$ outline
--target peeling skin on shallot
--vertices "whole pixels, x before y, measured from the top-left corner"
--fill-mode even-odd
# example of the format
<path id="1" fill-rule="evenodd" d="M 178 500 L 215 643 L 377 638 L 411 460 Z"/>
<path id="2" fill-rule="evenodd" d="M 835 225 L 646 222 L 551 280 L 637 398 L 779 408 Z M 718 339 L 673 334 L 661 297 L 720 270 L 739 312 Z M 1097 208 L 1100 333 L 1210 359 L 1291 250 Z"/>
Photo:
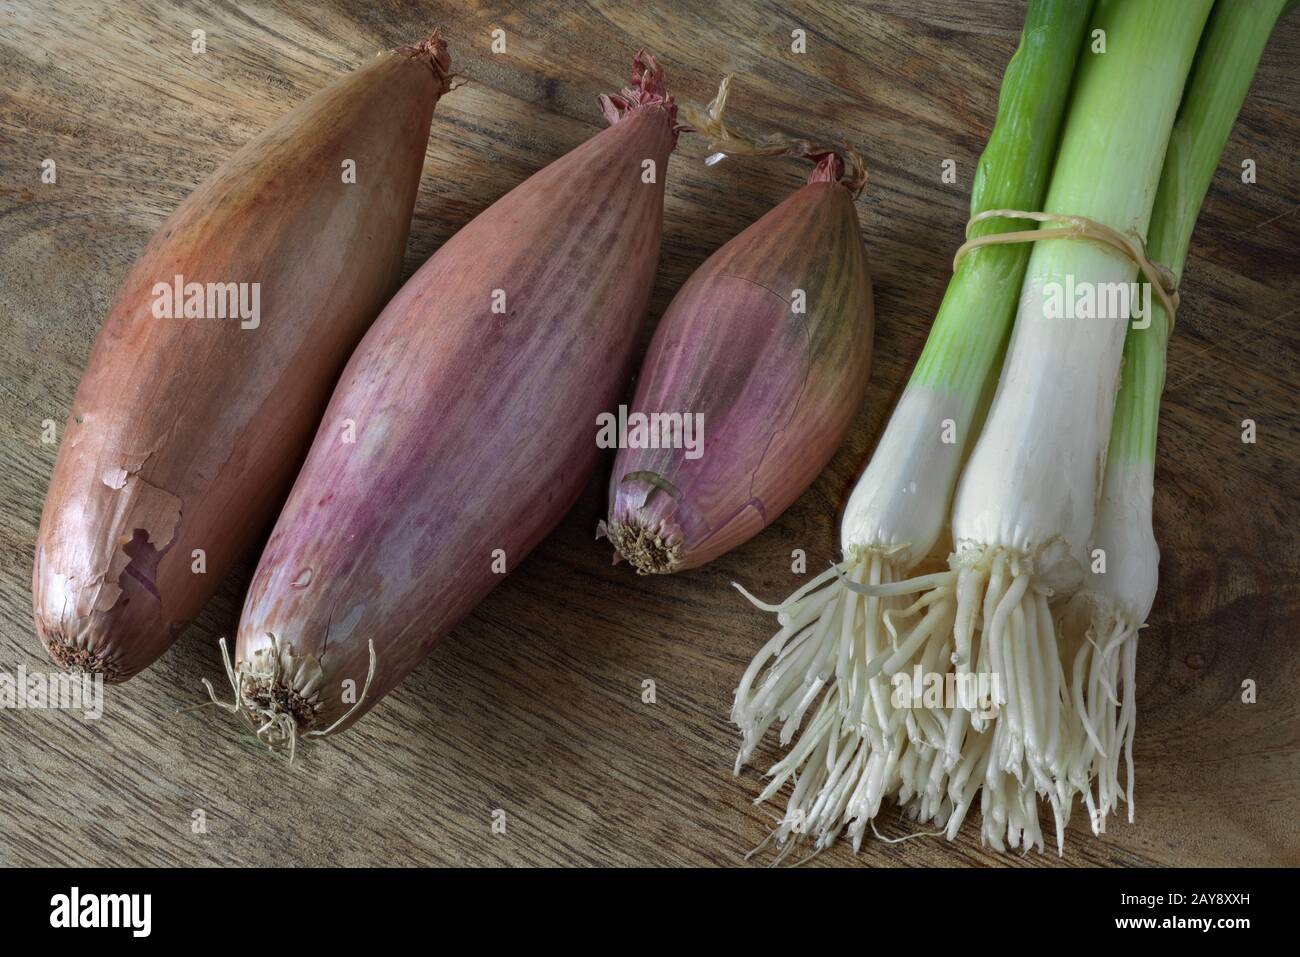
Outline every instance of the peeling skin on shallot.
<path id="1" fill-rule="evenodd" d="M 437 32 L 422 42 L 375 58 L 305 101 L 219 167 L 161 226 L 123 280 L 97 338 L 64 428 L 36 543 L 33 590 L 36 630 L 54 662 L 123 682 L 155 661 L 201 609 L 235 562 L 257 542 L 292 482 L 341 366 L 399 283 L 410 218 L 422 171 L 433 107 L 450 82 L 447 48 Z M 257 289 L 258 314 L 238 317 L 213 290 Z M 180 312 L 160 307 L 160 290 L 188 289 Z M 338 172 L 339 156 L 351 157 L 365 174 L 347 183 Z"/>

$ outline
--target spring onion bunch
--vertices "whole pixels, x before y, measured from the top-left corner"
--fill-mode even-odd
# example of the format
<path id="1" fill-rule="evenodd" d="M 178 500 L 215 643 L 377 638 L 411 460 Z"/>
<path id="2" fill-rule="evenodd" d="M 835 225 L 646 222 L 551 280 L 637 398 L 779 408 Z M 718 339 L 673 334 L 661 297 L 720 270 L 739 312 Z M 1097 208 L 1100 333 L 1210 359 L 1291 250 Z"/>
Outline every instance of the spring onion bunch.
<path id="1" fill-rule="evenodd" d="M 1166 320 L 1162 314 L 1061 317 L 1050 307 L 1053 289 L 1131 283 L 1139 272 L 1132 258 L 1088 236 L 1063 239 L 1050 221 L 1033 245 L 1024 277 L 963 284 L 963 270 L 974 258 L 1023 246 L 980 248 L 961 262 L 948 291 L 985 308 L 937 317 L 922 360 L 847 508 L 841 537 L 846 560 L 772 609 L 782 627 L 741 680 L 733 715 L 745 736 L 738 767 L 777 720 L 791 752 L 773 768 L 765 799 L 796 779 L 778 839 L 807 831 L 823 847 L 847 828 L 856 848 L 886 796 L 953 838 L 976 799 L 981 803 L 981 838 L 995 847 L 1041 845 L 1039 800 L 1052 807 L 1059 848 L 1075 796 L 1083 796 L 1098 831 L 1118 802 L 1118 755 L 1132 765 L 1134 634 L 1152 604 L 1158 555 L 1149 522 L 1155 419 L 1162 384 Z M 1211 172 L 1281 3 L 1221 5 L 1202 43 L 1210 0 L 1101 0 L 1083 50 L 1045 202 L 1005 203 L 1006 208 L 1085 218 L 1137 240 L 1145 237 L 1160 186 L 1151 252 L 1180 273 L 1188 238 Z M 996 392 L 964 467 L 950 446 L 946 458 L 931 441 L 937 427 L 972 424 L 992 376 L 972 373 L 952 407 L 923 401 L 929 381 L 954 382 L 981 359 L 972 343 L 997 341 L 995 308 L 1010 281 L 1019 304 Z M 894 677 L 914 671 L 951 677 L 957 700 L 895 702 L 889 696 Z M 952 547 L 948 570 L 900 580 L 937 543 L 953 479 L 960 469 L 950 520 Z M 1018 59 L 1026 62 L 1033 24 L 1050 36 L 1076 7 L 1032 3 Z M 998 123 L 1035 75 L 1013 62 L 1004 81 Z M 1110 552 L 1109 574 L 1096 575 L 1095 548 Z M 1202 49 L 1194 85 L 1182 96 L 1199 41 Z M 974 700 L 979 677 L 993 678 L 988 700 Z M 981 166 L 998 161 L 996 128 Z M 1129 319 L 1140 320 L 1125 346 Z M 894 522 L 904 534 L 881 535 Z"/>

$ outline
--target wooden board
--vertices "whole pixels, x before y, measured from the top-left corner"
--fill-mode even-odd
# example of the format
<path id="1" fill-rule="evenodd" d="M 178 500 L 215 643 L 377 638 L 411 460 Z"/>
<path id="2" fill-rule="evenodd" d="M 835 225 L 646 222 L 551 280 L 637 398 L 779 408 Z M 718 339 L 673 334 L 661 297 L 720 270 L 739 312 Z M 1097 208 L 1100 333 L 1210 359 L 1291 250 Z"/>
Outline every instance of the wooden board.
<path id="1" fill-rule="evenodd" d="M 438 105 L 407 260 L 407 273 L 495 198 L 602 127 L 595 96 L 622 86 L 638 46 L 658 52 L 676 96 L 705 102 L 723 71 L 736 73 L 735 121 L 857 143 L 872 176 L 859 206 L 876 282 L 876 352 L 870 394 L 849 441 L 814 487 L 761 536 L 701 572 L 648 580 L 611 566 L 608 545 L 592 541 L 607 476 L 598 474 L 564 522 L 397 691 L 348 734 L 305 750 L 294 767 L 263 752 L 220 711 L 181 711 L 203 700 L 200 678 L 225 683 L 215 640 L 232 632 L 255 555 L 226 582 L 201 619 L 148 673 L 108 692 L 104 718 L 90 722 L 68 712 L 0 711 L 0 864 L 496 864 L 735 865 L 764 838 L 779 808 L 752 806 L 760 774 L 730 775 L 737 738 L 727 719 L 735 681 L 771 626 L 728 587 L 734 578 L 771 597 L 791 590 L 790 550 L 803 547 L 816 565 L 836 555 L 839 511 L 923 342 L 964 223 L 972 173 L 994 116 L 1001 71 L 1015 47 L 1024 7 L 1018 2 L 723 3 L 223 4 L 17 0 L 0 14 L 0 618 L 0 671 L 46 669 L 32 626 L 29 582 L 36 527 L 56 448 L 40 441 L 43 419 L 63 422 L 99 323 L 119 280 L 159 223 L 224 157 L 288 108 L 371 55 L 444 25 L 466 85 Z M 1300 423 L 1296 382 L 1300 153 L 1300 19 L 1279 26 L 1217 174 L 1193 242 L 1162 418 L 1155 520 L 1162 551 L 1160 595 L 1140 650 L 1137 821 L 1095 839 L 1076 813 L 1064 857 L 989 853 L 969 823 L 957 841 L 868 842 L 857 859 L 842 845 L 816 859 L 821 864 L 1300 864 L 1300 650 L 1295 639 L 1300 611 Z M 797 187 L 806 171 L 791 161 L 703 167 L 703 145 L 686 137 L 670 167 L 662 263 L 644 339 L 679 286 L 706 255 Z M 890 811 L 878 823 L 889 838 L 910 832 Z M 1258 682 L 1258 704 L 1240 703 L 1242 680 Z M 808 53 L 790 52 L 791 30 L 807 30 Z M 491 29 L 506 30 L 507 52 L 491 53 Z M 39 180 L 45 158 L 57 160 L 57 184 Z M 956 160 L 957 183 L 940 182 L 942 160 Z M 194 29 L 206 30 L 207 53 L 190 52 Z M 1241 183 L 1243 160 L 1256 161 L 1258 182 Z M 657 704 L 641 703 L 644 679 L 657 683 Z M 1241 442 L 1245 418 L 1257 422 L 1258 442 Z M 492 833 L 493 810 L 506 810 L 506 834 Z"/>

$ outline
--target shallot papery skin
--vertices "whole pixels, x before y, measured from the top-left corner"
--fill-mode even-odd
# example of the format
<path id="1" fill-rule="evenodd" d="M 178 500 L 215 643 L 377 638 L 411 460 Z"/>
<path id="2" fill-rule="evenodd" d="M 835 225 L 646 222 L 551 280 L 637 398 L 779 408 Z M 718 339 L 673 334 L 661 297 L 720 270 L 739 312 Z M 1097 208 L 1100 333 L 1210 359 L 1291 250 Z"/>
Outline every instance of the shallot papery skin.
<path id="1" fill-rule="evenodd" d="M 643 573 L 666 573 L 699 567 L 746 541 L 778 517 L 815 479 L 840 445 L 865 396 L 873 334 L 872 288 L 852 192 L 840 179 L 844 166 L 837 155 L 822 156 L 808 183 L 714 253 L 677 293 L 655 332 L 627 415 L 697 415 L 703 426 L 699 447 L 620 447 L 611 477 L 608 520 L 604 528 L 618 552 Z"/>
<path id="2" fill-rule="evenodd" d="M 108 682 L 125 681 L 156 660 L 201 609 L 231 567 L 263 534 L 284 498 L 347 357 L 397 287 L 435 104 L 448 87 L 450 63 L 446 46 L 436 31 L 428 40 L 374 58 L 298 106 L 222 165 L 166 220 L 127 274 L 106 317 L 67 418 L 37 537 L 33 581 L 36 631 L 53 660 L 68 669 L 102 674 Z M 171 286 L 179 275 L 183 284 L 239 284 L 259 302 L 256 320 L 203 317 L 171 318 L 159 306 L 160 285 Z M 347 182 L 345 162 L 355 163 L 355 182 Z"/>
<path id="3" fill-rule="evenodd" d="M 526 180 L 465 226 L 413 275 L 385 309 L 349 362 L 255 573 L 239 627 L 235 658 L 236 704 L 272 747 L 348 727 L 387 693 L 547 534 L 574 502 L 598 461 L 595 420 L 623 390 L 659 259 L 666 168 L 677 138 L 676 107 L 664 91 L 662 72 L 644 52 L 635 59 L 633 88 L 601 100 L 612 125 Z"/>

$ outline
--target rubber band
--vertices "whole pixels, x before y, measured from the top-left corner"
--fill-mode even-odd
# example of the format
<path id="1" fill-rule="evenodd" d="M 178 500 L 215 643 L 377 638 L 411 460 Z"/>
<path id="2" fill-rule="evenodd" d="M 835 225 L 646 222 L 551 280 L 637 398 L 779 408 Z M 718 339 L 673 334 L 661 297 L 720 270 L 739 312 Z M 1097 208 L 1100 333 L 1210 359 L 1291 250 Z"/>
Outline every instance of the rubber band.
<path id="1" fill-rule="evenodd" d="M 989 245 L 1012 244 L 1059 238 L 1078 238 L 1095 240 L 1110 246 L 1130 258 L 1155 289 L 1161 306 L 1166 313 L 1169 336 L 1173 333 L 1179 297 L 1176 278 L 1168 268 L 1149 260 L 1142 240 L 1124 234 L 1100 222 L 1081 216 L 1017 210 L 998 209 L 984 211 L 970 218 L 966 226 L 966 240 L 956 251 L 953 261 L 954 273 L 963 258 L 972 250 Z M 969 235 L 976 224 L 994 218 L 1027 219 L 1038 222 L 1065 224 L 1064 228 L 1025 230 L 988 234 L 973 238 Z"/>

